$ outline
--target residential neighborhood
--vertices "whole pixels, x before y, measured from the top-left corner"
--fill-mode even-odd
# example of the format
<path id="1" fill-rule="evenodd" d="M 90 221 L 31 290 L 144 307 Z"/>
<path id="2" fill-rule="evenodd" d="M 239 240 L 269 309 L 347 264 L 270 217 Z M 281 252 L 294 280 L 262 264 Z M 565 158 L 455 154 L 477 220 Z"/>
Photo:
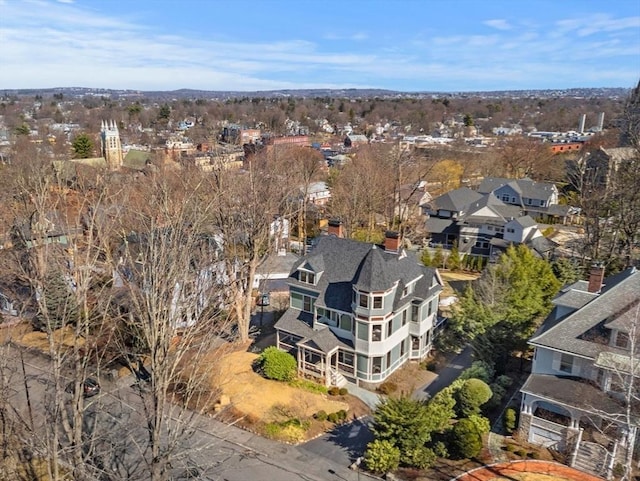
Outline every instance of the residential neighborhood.
<path id="1" fill-rule="evenodd" d="M 357 88 L 259 91 L 137 91 L 66 87 L 0 91 L 0 290 L 0 479 L 44 481 L 143 480 L 354 480 L 367 479 L 455 481 L 640 480 L 640 200 L 637 187 L 640 180 L 640 82 L 634 88 L 489 92 L 398 92 Z"/>

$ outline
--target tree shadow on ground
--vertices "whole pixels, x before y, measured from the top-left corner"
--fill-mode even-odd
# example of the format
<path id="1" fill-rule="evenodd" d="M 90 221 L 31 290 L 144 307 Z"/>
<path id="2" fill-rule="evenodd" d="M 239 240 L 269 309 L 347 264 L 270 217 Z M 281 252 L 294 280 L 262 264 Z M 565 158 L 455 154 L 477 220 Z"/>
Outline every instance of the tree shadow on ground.
<path id="1" fill-rule="evenodd" d="M 347 423 L 337 426 L 328 433 L 328 441 L 342 448 L 347 454 L 350 460 L 354 461 L 359 457 L 363 456 L 368 443 L 374 440 L 373 434 L 369 427 L 370 418 L 366 417 L 362 419 L 357 419 Z"/>

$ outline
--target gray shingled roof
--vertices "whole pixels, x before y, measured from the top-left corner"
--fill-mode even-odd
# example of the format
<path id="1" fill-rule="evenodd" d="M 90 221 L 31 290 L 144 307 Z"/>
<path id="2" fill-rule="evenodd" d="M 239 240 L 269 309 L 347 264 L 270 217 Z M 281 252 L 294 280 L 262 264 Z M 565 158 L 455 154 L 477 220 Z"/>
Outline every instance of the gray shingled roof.
<path id="1" fill-rule="evenodd" d="M 530 216 L 526 215 L 527 216 L 523 216 L 516 219 L 516 222 L 525 228 L 536 226 L 537 224 Z"/>
<path id="2" fill-rule="evenodd" d="M 438 209 L 456 212 L 462 211 L 465 207 L 481 198 L 482 196 L 476 192 L 466 187 L 463 187 L 458 189 L 453 190 L 442 195 L 433 200 L 433 204 L 434 210 L 438 210 Z"/>
<path id="3" fill-rule="evenodd" d="M 312 314 L 301 311 L 297 309 L 289 308 L 280 318 L 276 323 L 274 328 L 281 330 L 297 335 L 304 338 L 313 336 L 315 331 L 311 328 L 312 320 Z"/>
<path id="4" fill-rule="evenodd" d="M 482 194 L 493 192 L 503 186 L 508 185 L 521 195 L 522 197 L 536 199 L 547 199 L 553 191 L 554 184 L 534 181 L 528 178 L 518 179 L 496 178 L 484 178 L 477 191 Z"/>
<path id="5" fill-rule="evenodd" d="M 614 316 L 627 306 L 637 301 L 640 295 L 640 272 L 631 267 L 615 276 L 611 276 L 605 279 L 605 286 L 597 297 L 580 309 L 569 315 L 549 329 L 540 328 L 542 332 L 528 341 L 533 345 L 571 353 L 594 359 L 601 351 L 607 351 L 625 353 L 622 350 L 580 338 L 584 334 Z"/>
<path id="6" fill-rule="evenodd" d="M 521 392 L 544 398 L 566 406 L 576 407 L 580 409 L 605 413 L 612 416 L 624 413 L 624 407 L 623 403 L 608 395 L 596 387 L 584 381 L 580 381 L 570 377 L 564 377 L 551 375 L 531 374 L 521 389 Z"/>
<path id="7" fill-rule="evenodd" d="M 592 300 L 597 297 L 597 294 L 589 292 L 585 290 L 577 290 L 571 289 L 566 292 L 559 295 L 552 301 L 554 304 L 569 307 L 574 309 L 578 309 L 582 307 Z"/>
<path id="8" fill-rule="evenodd" d="M 383 248 L 367 243 L 331 236 L 322 236 L 309 257 L 321 258 L 325 270 L 315 286 L 297 282 L 297 268 L 305 263 L 307 259 L 302 259 L 295 264 L 289 278 L 291 284 L 320 293 L 316 305 L 351 312 L 351 307 L 354 284 L 360 290 L 368 292 L 383 291 L 391 288 L 398 280 L 400 291 L 409 282 L 421 276 L 427 277 L 429 286 L 435 274 L 435 269 L 425 267 L 418 263 L 415 257 L 396 253 L 385 252 Z M 416 289 L 415 295 L 427 297 L 428 292 Z"/>
<path id="9" fill-rule="evenodd" d="M 338 337 L 328 328 L 322 328 L 313 332 L 312 335 L 299 342 L 302 345 L 306 345 L 311 348 L 321 351 L 326 354 L 339 347 L 346 349 L 353 349 L 353 345 Z"/>
<path id="10" fill-rule="evenodd" d="M 475 214 L 486 207 L 490 209 L 499 216 L 501 221 L 506 221 L 512 218 L 520 217 L 521 213 L 520 207 L 512 205 L 509 205 L 498 199 L 494 194 L 490 193 L 482 196 L 467 207 L 467 213 L 463 217 L 465 221 L 475 220 L 476 222 L 495 220 L 494 218 L 479 215 Z"/>
<path id="11" fill-rule="evenodd" d="M 445 219 L 434 217 L 429 217 L 425 223 L 425 228 L 428 233 L 435 234 L 439 234 L 444 232 L 448 229 L 455 227 L 455 221 L 452 219 Z"/>

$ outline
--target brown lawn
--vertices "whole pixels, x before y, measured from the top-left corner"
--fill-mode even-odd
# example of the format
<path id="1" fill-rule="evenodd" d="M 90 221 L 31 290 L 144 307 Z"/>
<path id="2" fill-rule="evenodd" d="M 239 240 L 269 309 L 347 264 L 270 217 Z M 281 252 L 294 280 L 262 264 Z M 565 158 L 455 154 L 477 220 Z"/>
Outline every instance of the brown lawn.
<path id="1" fill-rule="evenodd" d="M 305 418 L 313 416 L 316 412 L 323 410 L 328 413 L 349 409 L 349 404 L 332 399 L 327 395 L 314 393 L 291 387 L 285 383 L 266 379 L 254 371 L 252 366 L 258 355 L 254 353 L 240 351 L 231 353 L 221 358 L 215 360 L 218 371 L 214 377 L 223 394 L 229 397 L 229 401 L 234 408 L 246 415 L 250 415 L 267 422 L 282 420 L 282 412 L 287 411 L 298 418 Z"/>
<path id="2" fill-rule="evenodd" d="M 16 343 L 29 348 L 37 349 L 45 353 L 49 352 L 49 341 L 46 333 L 38 331 L 31 331 L 16 340 Z M 59 348 L 65 349 L 73 346 L 77 342 L 80 346 L 84 345 L 84 339 L 75 336 L 74 331 L 72 326 L 64 326 L 66 327 L 53 331 L 53 344 Z"/>

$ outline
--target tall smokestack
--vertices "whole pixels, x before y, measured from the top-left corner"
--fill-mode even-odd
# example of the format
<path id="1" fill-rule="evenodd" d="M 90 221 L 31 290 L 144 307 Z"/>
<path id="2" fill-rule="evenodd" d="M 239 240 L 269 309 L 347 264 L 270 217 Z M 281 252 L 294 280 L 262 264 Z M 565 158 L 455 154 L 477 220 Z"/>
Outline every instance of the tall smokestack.
<path id="1" fill-rule="evenodd" d="M 582 134 L 584 133 L 586 118 L 586 114 L 582 114 L 580 118 L 578 130 L 579 133 Z"/>
<path id="2" fill-rule="evenodd" d="M 603 131 L 604 121 L 604 112 L 601 112 L 598 116 L 598 127 L 597 125 L 598 131 Z"/>

